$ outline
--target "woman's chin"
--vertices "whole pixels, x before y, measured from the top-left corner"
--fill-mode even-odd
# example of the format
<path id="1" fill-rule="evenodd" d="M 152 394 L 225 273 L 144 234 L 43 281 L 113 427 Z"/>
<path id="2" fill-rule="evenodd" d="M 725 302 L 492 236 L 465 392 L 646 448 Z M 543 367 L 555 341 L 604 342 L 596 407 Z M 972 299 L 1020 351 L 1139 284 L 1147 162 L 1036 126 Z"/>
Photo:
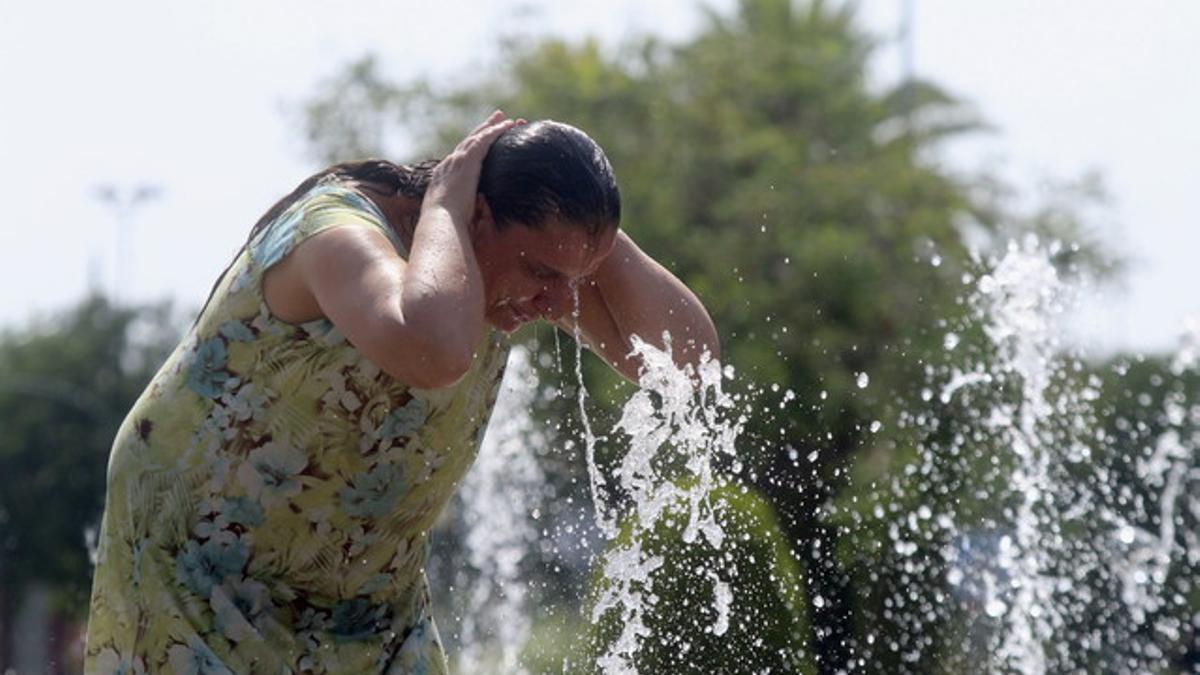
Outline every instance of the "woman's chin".
<path id="1" fill-rule="evenodd" d="M 488 322 L 495 328 L 507 334 L 511 334 L 523 326 L 525 322 L 506 307 L 500 307 L 493 311 L 487 318 Z"/>

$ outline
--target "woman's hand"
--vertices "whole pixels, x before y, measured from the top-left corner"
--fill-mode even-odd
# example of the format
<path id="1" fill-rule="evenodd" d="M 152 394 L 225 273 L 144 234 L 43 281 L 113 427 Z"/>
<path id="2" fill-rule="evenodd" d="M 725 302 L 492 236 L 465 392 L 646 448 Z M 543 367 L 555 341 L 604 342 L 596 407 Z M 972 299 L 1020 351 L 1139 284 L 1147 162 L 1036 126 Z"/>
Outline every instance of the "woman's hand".
<path id="1" fill-rule="evenodd" d="M 366 227 L 331 228 L 302 243 L 280 267 L 292 264 L 303 288 L 351 344 L 392 377 L 418 388 L 439 388 L 455 383 L 470 369 L 485 329 L 483 282 L 471 240 L 471 220 L 476 217 L 476 197 L 482 161 L 492 142 L 513 124 L 498 111 L 468 135 L 448 157 L 437 166 L 424 200 L 406 261 L 382 233 Z"/>
<path id="2" fill-rule="evenodd" d="M 476 348 L 485 333 L 485 295 L 482 277 L 472 244 L 471 225 L 476 216 L 478 183 L 483 159 L 494 140 L 516 123 L 497 111 L 471 132 L 436 168 L 424 197 L 402 283 L 401 300 L 403 323 L 420 336 L 417 358 L 429 364 L 430 370 L 442 374 L 437 378 L 443 385 L 455 381 L 467 372 L 473 362 Z"/>
<path id="3" fill-rule="evenodd" d="M 516 120 L 505 119 L 502 111 L 497 110 L 463 139 L 452 152 L 443 159 L 434 169 L 422 205 L 422 215 L 427 210 L 436 208 L 446 210 L 456 225 L 469 224 L 476 208 L 478 185 L 482 162 L 493 142 L 506 131 L 517 124 Z"/>
<path id="4" fill-rule="evenodd" d="M 631 382 L 638 383 L 641 361 L 632 357 L 631 335 L 636 335 L 659 349 L 664 349 L 663 332 L 670 333 L 673 358 L 679 367 L 698 364 L 703 353 L 708 352 L 711 358 L 720 360 L 720 346 L 716 328 L 703 305 L 694 293 L 669 271 L 642 251 L 625 231 L 619 231 L 612 250 L 596 272 L 579 285 L 579 330 L 586 344 Z M 556 323 L 566 331 L 575 332 L 574 317 L 566 315 Z"/>

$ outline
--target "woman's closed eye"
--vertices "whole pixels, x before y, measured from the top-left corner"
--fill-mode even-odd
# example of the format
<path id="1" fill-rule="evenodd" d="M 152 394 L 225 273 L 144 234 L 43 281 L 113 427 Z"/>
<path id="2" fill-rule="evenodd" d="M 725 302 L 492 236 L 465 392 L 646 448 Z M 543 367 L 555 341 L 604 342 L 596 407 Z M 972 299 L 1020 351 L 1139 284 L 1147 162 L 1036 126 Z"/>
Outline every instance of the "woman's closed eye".
<path id="1" fill-rule="evenodd" d="M 550 281 L 558 279 L 561 275 L 560 273 L 547 266 L 535 264 L 530 266 L 532 275 L 539 280 Z"/>

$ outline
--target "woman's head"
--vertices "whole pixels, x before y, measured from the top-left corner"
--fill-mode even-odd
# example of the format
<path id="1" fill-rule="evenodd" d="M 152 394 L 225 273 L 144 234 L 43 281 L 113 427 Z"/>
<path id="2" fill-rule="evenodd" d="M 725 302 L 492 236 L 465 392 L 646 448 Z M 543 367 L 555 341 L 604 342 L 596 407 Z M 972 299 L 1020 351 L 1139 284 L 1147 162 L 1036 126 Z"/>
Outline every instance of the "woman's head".
<path id="1" fill-rule="evenodd" d="M 580 129 L 558 122 L 543 120 L 513 127 L 494 142 L 483 161 L 479 183 L 479 192 L 487 201 L 496 224 L 501 230 L 516 223 L 539 229 L 553 219 L 584 229 L 595 236 L 607 229 L 615 229 L 620 222 L 620 196 L 611 165 L 600 147 Z"/>
<path id="2" fill-rule="evenodd" d="M 555 319 L 570 311 L 574 285 L 595 271 L 613 247 L 620 218 L 620 198 L 612 168 L 600 147 L 586 133 L 568 125 L 548 120 L 518 125 L 496 140 L 483 161 L 478 192 L 486 206 L 485 225 L 475 233 L 475 250 L 485 282 L 488 320 L 498 328 L 511 331 L 526 321 L 538 318 Z"/>
<path id="3" fill-rule="evenodd" d="M 620 196 L 610 163 L 598 145 L 581 130 L 555 121 L 546 120 L 516 125 L 493 143 L 481 167 L 479 193 L 482 198 L 485 226 L 475 228 L 474 245 L 486 288 L 488 320 L 506 331 L 536 317 L 555 318 L 567 309 L 571 285 L 578 282 L 582 271 L 593 270 L 612 248 L 620 218 Z M 436 159 L 404 166 L 379 158 L 335 164 L 309 177 L 267 211 L 252 228 L 249 240 L 320 182 L 330 178 L 365 185 L 384 197 L 401 196 L 419 201 L 428 187 Z M 213 286 L 213 294 L 228 271 L 228 267 Z"/>

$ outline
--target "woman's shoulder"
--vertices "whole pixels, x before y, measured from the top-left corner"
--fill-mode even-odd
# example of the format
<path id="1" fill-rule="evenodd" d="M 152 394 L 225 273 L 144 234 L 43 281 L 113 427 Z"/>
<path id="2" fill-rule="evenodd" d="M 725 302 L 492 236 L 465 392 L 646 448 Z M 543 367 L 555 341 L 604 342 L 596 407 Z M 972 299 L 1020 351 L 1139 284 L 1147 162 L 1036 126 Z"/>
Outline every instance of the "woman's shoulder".
<path id="1" fill-rule="evenodd" d="M 292 221 L 298 226 L 320 227 L 338 219 L 360 221 L 364 221 L 375 227 L 390 232 L 386 217 L 382 211 L 356 184 L 334 175 L 325 177 L 299 198 L 279 216 L 278 220 Z"/>
<path id="2" fill-rule="evenodd" d="M 315 185 L 269 223 L 249 243 L 249 252 L 252 261 L 264 270 L 276 264 L 302 242 L 330 229 L 347 226 L 365 227 L 383 234 L 397 251 L 404 253 L 403 244 L 380 209 L 355 186 L 328 176 Z"/>

